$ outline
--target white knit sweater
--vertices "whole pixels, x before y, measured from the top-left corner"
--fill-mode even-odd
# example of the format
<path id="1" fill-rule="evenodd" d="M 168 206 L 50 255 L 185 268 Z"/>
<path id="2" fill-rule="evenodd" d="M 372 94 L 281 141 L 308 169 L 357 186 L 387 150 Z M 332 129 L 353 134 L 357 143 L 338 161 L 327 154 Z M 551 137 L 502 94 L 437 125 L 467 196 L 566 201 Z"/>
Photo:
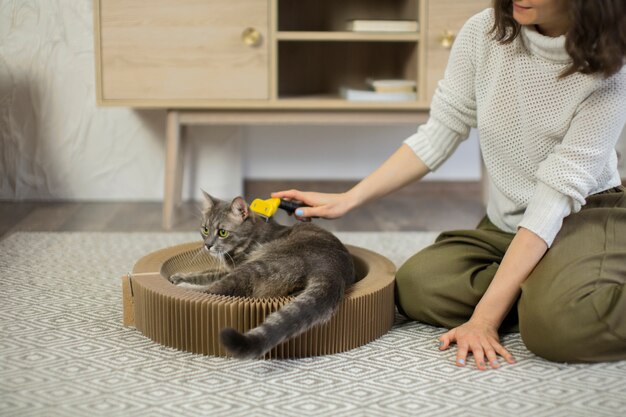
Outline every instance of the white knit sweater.
<path id="1" fill-rule="evenodd" d="M 626 120 L 626 67 L 609 79 L 577 73 L 562 79 L 557 77 L 571 60 L 564 47 L 565 36 L 554 38 L 541 35 L 532 27 L 523 25 L 521 34 L 511 44 L 501 45 L 488 33 L 494 22 L 493 9 L 488 9 L 471 18 L 460 31 L 452 49 L 444 77 L 440 82 L 433 98 L 429 120 L 405 141 L 432 171 L 437 169 L 469 134 L 470 127 L 477 127 L 482 154 L 489 177 L 489 201 L 486 215 L 500 229 L 513 233 L 520 227 L 527 228 L 542 238 L 550 247 L 561 226 L 564 217 L 580 210 L 587 196 L 616 186 L 621 183 L 617 169 L 616 143 Z"/>

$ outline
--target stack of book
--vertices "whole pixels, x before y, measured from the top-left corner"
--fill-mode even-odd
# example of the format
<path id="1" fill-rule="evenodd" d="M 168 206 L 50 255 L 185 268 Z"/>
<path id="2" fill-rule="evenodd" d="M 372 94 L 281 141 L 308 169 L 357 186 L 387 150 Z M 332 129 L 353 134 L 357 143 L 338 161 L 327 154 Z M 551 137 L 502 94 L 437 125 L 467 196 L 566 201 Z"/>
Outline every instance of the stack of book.
<path id="1" fill-rule="evenodd" d="M 367 79 L 366 82 L 368 89 L 364 90 L 345 87 L 340 88 L 340 93 L 343 98 L 349 101 L 414 101 L 417 99 L 416 94 L 416 83 L 414 80 L 394 79 Z"/>

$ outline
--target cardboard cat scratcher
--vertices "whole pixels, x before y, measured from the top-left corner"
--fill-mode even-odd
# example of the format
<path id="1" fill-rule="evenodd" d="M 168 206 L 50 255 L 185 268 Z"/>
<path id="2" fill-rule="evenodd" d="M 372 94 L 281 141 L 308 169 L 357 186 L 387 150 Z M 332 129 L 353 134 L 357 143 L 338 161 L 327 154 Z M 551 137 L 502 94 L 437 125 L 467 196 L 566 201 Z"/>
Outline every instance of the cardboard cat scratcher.
<path id="1" fill-rule="evenodd" d="M 158 343 L 178 349 L 195 353 L 223 356 L 229 356 L 219 341 L 219 332 L 225 327 L 232 327 L 244 332 L 262 323 L 267 315 L 289 302 L 293 297 L 261 299 L 215 295 L 188 290 L 171 284 L 167 279 L 172 273 L 211 269 L 217 261 L 200 249 L 202 243 L 196 242 L 166 248 L 149 254 L 137 261 L 132 272 L 122 278 L 124 326 L 133 326 L 146 336 Z M 346 246 L 353 257 L 358 280 L 347 289 L 342 303 L 331 320 L 281 344 L 266 354 L 265 358 L 290 358 L 314 356 L 343 352 L 365 344 L 385 334 L 392 326 L 394 319 L 394 283 L 395 267 L 388 259 L 376 253 L 359 247 Z"/>

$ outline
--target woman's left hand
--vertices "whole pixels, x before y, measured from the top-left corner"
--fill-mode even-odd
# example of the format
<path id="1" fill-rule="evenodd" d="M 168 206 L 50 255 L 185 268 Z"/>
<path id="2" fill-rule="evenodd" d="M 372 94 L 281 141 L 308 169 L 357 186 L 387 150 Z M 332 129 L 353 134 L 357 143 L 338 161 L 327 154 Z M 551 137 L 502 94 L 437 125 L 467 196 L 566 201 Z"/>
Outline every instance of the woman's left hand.
<path id="1" fill-rule="evenodd" d="M 440 350 L 445 350 L 449 348 L 452 343 L 456 343 L 458 347 L 456 359 L 457 366 L 465 366 L 468 354 L 471 351 L 474 356 L 476 365 L 479 370 L 486 370 L 485 359 L 489 362 L 490 366 L 495 369 L 500 367 L 497 356 L 498 354 L 502 357 L 509 363 L 515 363 L 513 356 L 500 344 L 497 329 L 491 325 L 477 321 L 470 320 L 462 325 L 451 330 L 439 337 L 440 345 Z"/>

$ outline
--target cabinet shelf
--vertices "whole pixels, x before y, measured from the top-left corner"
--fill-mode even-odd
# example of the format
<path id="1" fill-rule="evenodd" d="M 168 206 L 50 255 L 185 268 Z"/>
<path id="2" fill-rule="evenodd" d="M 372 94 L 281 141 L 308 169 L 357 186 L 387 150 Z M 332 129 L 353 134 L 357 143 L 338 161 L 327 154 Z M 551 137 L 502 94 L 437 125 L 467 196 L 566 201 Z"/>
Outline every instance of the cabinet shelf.
<path id="1" fill-rule="evenodd" d="M 277 0 L 277 9 L 278 23 L 277 27 L 279 31 L 344 31 L 348 21 L 355 19 L 396 20 L 418 20 L 418 0 L 343 0 L 339 1 L 333 0 Z"/>
<path id="2" fill-rule="evenodd" d="M 440 42 L 445 32 L 456 33 L 468 18 L 490 4 L 489 0 L 318 0 L 157 0 L 94 0 L 97 98 L 100 105 L 154 108 L 261 109 L 334 109 L 355 110 L 426 109 L 445 68 L 450 49 Z M 394 102 L 380 101 L 362 102 L 346 100 L 339 95 L 343 88 L 367 90 L 367 79 L 401 79 L 415 81 L 416 100 Z M 420 30 L 413 32 L 355 32 L 349 30 L 352 20 L 383 20 L 416 21 Z"/>
<path id="3" fill-rule="evenodd" d="M 341 88 L 367 89 L 366 79 L 370 78 L 377 79 L 398 79 L 417 80 L 418 50 L 417 42 L 398 41 L 383 43 L 375 41 L 361 42 L 345 41 L 327 42 L 318 40 L 314 41 L 296 41 L 291 42 L 278 42 L 278 100 L 288 97 L 337 97 L 331 103 L 355 103 L 338 97 Z M 367 103 L 373 105 L 384 106 L 386 102 L 375 101 Z"/>
<path id="4" fill-rule="evenodd" d="M 343 98 L 336 94 L 312 94 L 306 95 L 283 96 L 278 99 L 279 103 L 286 105 L 290 108 L 321 108 L 343 109 L 347 108 L 356 110 L 360 109 L 367 110 L 374 109 L 397 110 L 424 110 L 428 108 L 428 103 L 413 101 L 350 101 Z"/>
<path id="5" fill-rule="evenodd" d="M 415 42 L 419 41 L 419 32 L 413 32 L 394 33 L 384 32 L 361 32 L 321 31 L 284 31 L 275 33 L 277 41 L 361 41 L 374 42 L 378 41 L 383 42 Z"/>

